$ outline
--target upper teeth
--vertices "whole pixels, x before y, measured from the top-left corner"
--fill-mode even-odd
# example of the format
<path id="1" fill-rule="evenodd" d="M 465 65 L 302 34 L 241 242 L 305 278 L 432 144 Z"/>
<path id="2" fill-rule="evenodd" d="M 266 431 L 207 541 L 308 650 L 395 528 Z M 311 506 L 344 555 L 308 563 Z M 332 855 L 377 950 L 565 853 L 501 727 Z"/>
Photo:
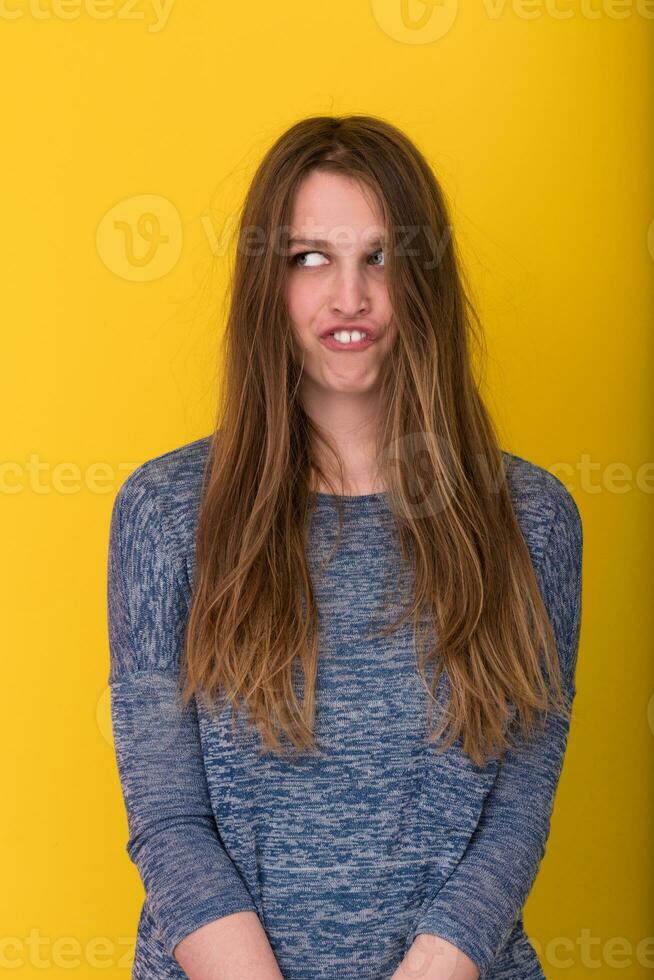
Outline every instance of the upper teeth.
<path id="1" fill-rule="evenodd" d="M 364 332 L 356 330 L 350 331 L 340 330 L 331 334 L 336 339 L 341 343 L 357 342 L 365 338 L 368 335 Z"/>

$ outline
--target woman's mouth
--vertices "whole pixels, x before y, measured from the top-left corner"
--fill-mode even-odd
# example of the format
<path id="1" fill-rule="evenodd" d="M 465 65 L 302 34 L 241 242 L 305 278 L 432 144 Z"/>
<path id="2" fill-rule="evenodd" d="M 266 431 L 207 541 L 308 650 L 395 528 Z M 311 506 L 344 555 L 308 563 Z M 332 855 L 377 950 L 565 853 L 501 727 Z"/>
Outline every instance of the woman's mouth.
<path id="1" fill-rule="evenodd" d="M 321 342 L 331 350 L 350 352 L 362 350 L 372 345 L 375 341 L 365 331 L 353 330 L 337 330 L 320 338 Z"/>

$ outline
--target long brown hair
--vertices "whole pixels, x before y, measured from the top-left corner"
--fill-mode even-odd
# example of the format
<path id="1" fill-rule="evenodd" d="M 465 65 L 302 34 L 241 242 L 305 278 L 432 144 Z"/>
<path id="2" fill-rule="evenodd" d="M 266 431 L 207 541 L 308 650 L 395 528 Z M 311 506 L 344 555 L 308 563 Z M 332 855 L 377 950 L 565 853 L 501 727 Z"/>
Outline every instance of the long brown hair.
<path id="1" fill-rule="evenodd" d="M 445 669 L 451 695 L 432 738 L 447 748 L 461 735 L 463 751 L 478 765 L 510 746 L 508 723 L 513 717 L 528 735 L 541 709 L 570 710 L 563 697 L 556 642 L 506 482 L 498 438 L 473 376 L 472 354 L 483 351 L 483 333 L 465 284 L 443 192 L 425 158 L 407 136 L 384 120 L 366 115 L 306 117 L 284 132 L 264 156 L 249 187 L 240 216 L 223 353 L 224 374 L 215 427 L 206 464 L 196 534 L 195 578 L 180 679 L 184 705 L 195 695 L 212 706 L 223 696 L 232 703 L 232 721 L 241 702 L 270 750 L 280 753 L 285 733 L 294 752 L 315 748 L 313 727 L 319 635 L 314 593 L 305 557 L 306 531 L 316 474 L 336 493 L 340 491 L 318 462 L 314 448 L 321 443 L 334 458 L 342 479 L 342 462 L 328 437 L 304 412 L 297 393 L 303 365 L 297 363 L 283 292 L 288 263 L 279 232 L 289 228 L 295 192 L 303 178 L 314 169 L 353 177 L 378 203 L 386 227 L 385 271 L 398 336 L 383 366 L 377 460 L 395 522 L 399 550 L 414 572 L 415 591 L 410 605 L 381 632 L 387 634 L 412 616 L 418 667 L 429 694 L 430 718 L 440 674 Z M 299 702 L 292 673 L 300 666 L 304 681 L 304 700 Z M 541 650 L 553 688 L 548 688 L 540 663 Z M 434 668 L 428 685 L 426 667 Z"/>

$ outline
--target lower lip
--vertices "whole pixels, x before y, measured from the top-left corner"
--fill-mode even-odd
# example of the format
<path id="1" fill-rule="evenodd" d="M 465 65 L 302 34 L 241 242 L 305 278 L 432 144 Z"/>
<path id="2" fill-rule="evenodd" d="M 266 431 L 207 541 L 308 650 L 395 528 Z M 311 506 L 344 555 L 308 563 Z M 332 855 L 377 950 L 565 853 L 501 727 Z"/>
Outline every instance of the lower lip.
<path id="1" fill-rule="evenodd" d="M 363 350 L 372 345 L 375 341 L 371 338 L 365 338 L 359 341 L 345 344 L 341 343 L 332 336 L 328 335 L 320 338 L 322 344 L 323 344 L 331 350 L 342 352 L 351 352 Z"/>

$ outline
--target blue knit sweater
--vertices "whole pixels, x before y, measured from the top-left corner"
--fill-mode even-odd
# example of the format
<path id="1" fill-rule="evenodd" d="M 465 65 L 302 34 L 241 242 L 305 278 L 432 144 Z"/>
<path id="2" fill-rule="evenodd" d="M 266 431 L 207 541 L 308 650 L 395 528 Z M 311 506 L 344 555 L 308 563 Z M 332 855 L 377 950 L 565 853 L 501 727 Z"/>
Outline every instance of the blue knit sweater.
<path id="1" fill-rule="evenodd" d="M 243 709 L 233 732 L 229 704 L 212 719 L 194 701 L 183 713 L 174 693 L 194 575 L 194 533 L 209 436 L 142 463 L 123 483 L 113 503 L 108 560 L 108 610 L 111 704 L 115 751 L 129 828 L 126 850 L 146 889 L 139 920 L 132 978 L 140 980 L 186 976 L 172 955 L 177 942 L 201 925 L 239 910 L 255 910 L 263 924 L 285 980 L 388 979 L 419 932 L 435 933 L 455 944 L 477 963 L 484 979 L 529 980 L 545 976 L 523 926 L 522 910 L 544 855 L 569 726 L 556 715 L 526 749 L 478 768 L 463 754 L 460 740 L 444 755 L 424 739 L 427 695 L 416 668 L 410 621 L 385 640 L 368 640 L 365 635 L 388 621 L 388 595 L 407 595 L 392 534 L 392 516 L 385 494 L 346 497 L 343 539 L 329 566 L 318 567 L 334 541 L 338 519 L 332 496 L 318 493 L 307 553 L 322 625 L 315 729 L 320 752 L 293 761 L 258 752 L 262 737 L 246 726 Z M 564 485 L 545 469 L 512 454 L 503 453 L 510 491 L 555 631 L 568 697 L 574 697 L 581 608 L 582 525 L 576 504 Z"/>

